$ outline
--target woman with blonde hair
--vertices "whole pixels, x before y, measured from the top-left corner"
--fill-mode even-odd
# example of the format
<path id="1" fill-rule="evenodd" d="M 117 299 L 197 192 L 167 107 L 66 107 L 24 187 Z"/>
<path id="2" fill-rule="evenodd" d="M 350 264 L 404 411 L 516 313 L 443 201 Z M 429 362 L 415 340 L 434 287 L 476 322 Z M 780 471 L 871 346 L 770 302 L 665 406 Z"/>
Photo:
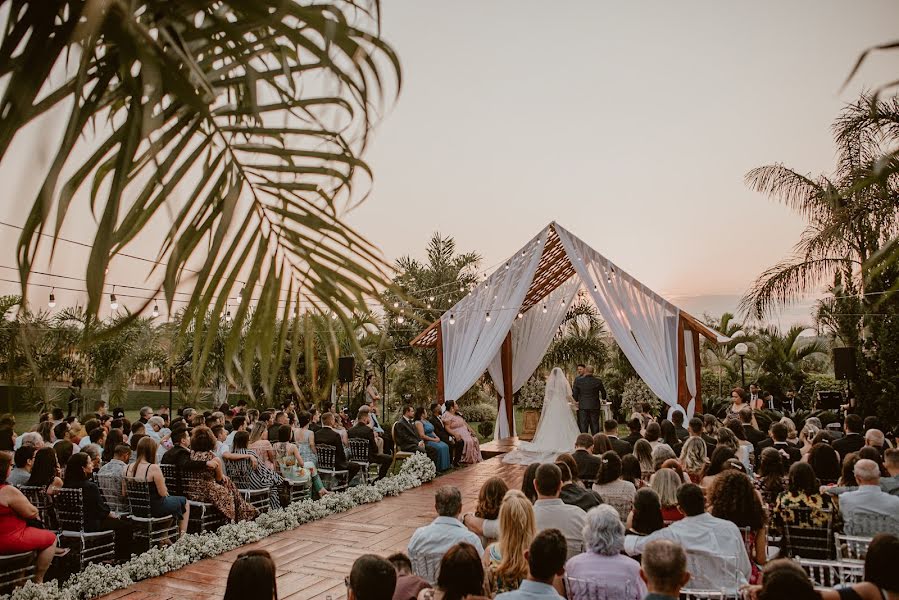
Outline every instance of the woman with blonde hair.
<path id="1" fill-rule="evenodd" d="M 680 520 L 685 515 L 678 510 L 677 495 L 677 491 L 684 483 L 680 476 L 673 469 L 667 468 L 663 468 L 654 473 L 650 481 L 650 487 L 658 494 L 661 507 L 662 518 L 668 525 L 672 522 Z"/>
<path id="2" fill-rule="evenodd" d="M 523 580 L 528 577 L 529 569 L 525 554 L 536 534 L 536 522 L 532 504 L 520 490 L 510 490 L 504 496 L 499 514 L 499 540 L 486 548 L 483 557 L 486 584 L 491 597 L 499 593 L 517 590 Z"/>
<path id="3" fill-rule="evenodd" d="M 804 458 L 810 451 L 814 444 L 814 440 L 820 429 L 813 424 L 807 422 L 803 427 L 799 435 L 800 451 Z"/>
<path id="4" fill-rule="evenodd" d="M 649 442 L 644 439 L 636 440 L 633 453 L 639 461 L 643 480 L 648 481 L 654 471 L 654 468 L 652 455 L 653 449 Z"/>
<path id="5" fill-rule="evenodd" d="M 779 422 L 783 424 L 787 427 L 788 431 L 787 441 L 794 445 L 798 443 L 798 433 L 797 428 L 793 420 L 788 417 L 782 417 Z"/>
<path id="6" fill-rule="evenodd" d="M 705 441 L 699 437 L 690 437 L 685 441 L 681 451 L 680 460 L 682 467 L 692 482 L 698 484 L 702 478 L 702 472 L 708 460 L 707 453 L 707 447 Z"/>

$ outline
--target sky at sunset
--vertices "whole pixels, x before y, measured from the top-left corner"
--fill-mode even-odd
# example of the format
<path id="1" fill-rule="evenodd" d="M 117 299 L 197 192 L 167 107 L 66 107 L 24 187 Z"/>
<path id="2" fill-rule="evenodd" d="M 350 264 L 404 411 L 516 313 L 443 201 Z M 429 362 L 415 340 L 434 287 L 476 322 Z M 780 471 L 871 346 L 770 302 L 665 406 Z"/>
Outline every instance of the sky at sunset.
<path id="1" fill-rule="evenodd" d="M 741 295 L 760 272 L 788 255 L 804 223 L 787 209 L 747 189 L 742 178 L 753 167 L 776 162 L 813 174 L 833 169 L 834 151 L 829 126 L 843 104 L 856 98 L 860 90 L 894 79 L 899 71 L 899 53 L 875 55 L 844 91 L 839 90 L 860 51 L 899 36 L 899 2 L 882 0 L 726 3 L 707 1 L 581 2 L 388 0 L 382 3 L 383 35 L 400 55 L 405 82 L 397 103 L 379 124 L 367 157 L 376 175 L 372 197 L 347 217 L 350 223 L 378 245 L 390 261 L 407 253 L 419 258 L 434 231 L 455 237 L 461 250 L 481 252 L 485 266 L 498 264 L 553 219 L 687 311 L 697 314 L 734 310 Z M 32 197 L 22 189 L 29 179 L 29 160 L 19 157 L 1 169 L 2 221 L 21 225 Z M 83 271 L 87 251 L 74 247 L 56 259 L 54 272 Z M 0 227 L 4 267 L 15 266 L 15 229 Z M 109 277 L 137 285 L 143 280 L 133 267 L 117 262 Z M 89 241 L 92 219 L 66 224 L 67 236 Z M 782 316 L 785 324 L 805 320 L 812 298 Z M 0 293 L 14 293 L 16 284 L 0 281 Z M 135 246 L 134 252 L 152 257 L 156 248 Z M 74 303 L 77 295 L 60 293 L 60 302 Z M 0 279 L 16 279 L 15 272 L 4 268 Z"/>

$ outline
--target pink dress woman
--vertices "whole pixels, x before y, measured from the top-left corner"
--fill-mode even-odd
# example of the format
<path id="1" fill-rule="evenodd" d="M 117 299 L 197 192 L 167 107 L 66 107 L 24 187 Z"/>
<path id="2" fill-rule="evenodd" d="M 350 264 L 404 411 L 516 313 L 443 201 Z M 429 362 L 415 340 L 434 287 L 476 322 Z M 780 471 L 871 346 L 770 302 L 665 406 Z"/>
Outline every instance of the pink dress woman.
<path id="1" fill-rule="evenodd" d="M 469 464 L 473 464 L 482 461 L 482 458 L 478 439 L 472 432 L 466 422 L 462 417 L 447 410 L 442 417 L 443 423 L 448 432 L 458 440 L 463 440 L 464 444 L 464 450 L 461 462 Z"/>

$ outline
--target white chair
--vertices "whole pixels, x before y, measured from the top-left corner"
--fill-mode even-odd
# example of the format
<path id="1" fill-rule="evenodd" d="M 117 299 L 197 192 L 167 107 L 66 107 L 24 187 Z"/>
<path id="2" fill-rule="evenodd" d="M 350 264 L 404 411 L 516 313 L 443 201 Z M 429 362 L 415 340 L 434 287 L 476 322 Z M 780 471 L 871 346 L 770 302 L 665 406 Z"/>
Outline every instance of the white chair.
<path id="1" fill-rule="evenodd" d="M 628 582 L 622 584 L 615 584 L 600 580 L 577 578 L 565 576 L 564 581 L 567 600 L 641 600 L 636 588 L 632 590 Z"/>
<path id="2" fill-rule="evenodd" d="M 687 569 L 691 575 L 690 583 L 695 591 L 718 591 L 733 594 L 744 581 L 738 580 L 737 571 L 737 561 L 735 556 L 714 554 L 692 550 L 686 552 L 687 558 Z"/>
<path id="3" fill-rule="evenodd" d="M 846 534 L 854 536 L 868 536 L 872 537 L 881 533 L 885 533 L 899 536 L 899 517 L 895 517 L 876 513 L 867 512 L 863 509 L 853 511 L 848 515 L 844 514 L 844 530 Z"/>
<path id="4" fill-rule="evenodd" d="M 429 584 L 434 585 L 438 578 L 440 565 L 445 553 L 416 554 L 410 556 L 413 573 L 428 582 Z"/>
<path id="5" fill-rule="evenodd" d="M 848 563 L 836 561 L 828 561 L 805 559 L 798 559 L 799 563 L 809 576 L 810 580 L 818 587 L 832 588 L 841 584 L 852 584 L 862 582 L 864 578 L 864 565 L 860 563 Z"/>
<path id="6" fill-rule="evenodd" d="M 683 587 L 680 594 L 680 600 L 726 600 L 729 596 L 725 592 L 712 590 L 688 589 Z"/>
<path id="7" fill-rule="evenodd" d="M 836 556 L 838 561 L 845 562 L 852 562 L 854 561 L 863 562 L 869 545 L 873 539 L 872 537 L 852 536 L 839 533 L 835 535 Z"/>

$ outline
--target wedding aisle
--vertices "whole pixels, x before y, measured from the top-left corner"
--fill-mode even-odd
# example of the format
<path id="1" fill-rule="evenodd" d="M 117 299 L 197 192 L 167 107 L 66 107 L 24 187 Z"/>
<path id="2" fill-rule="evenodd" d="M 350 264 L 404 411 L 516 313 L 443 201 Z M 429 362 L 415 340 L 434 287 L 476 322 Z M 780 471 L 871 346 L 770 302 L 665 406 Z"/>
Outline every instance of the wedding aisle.
<path id="1" fill-rule="evenodd" d="M 503 464 L 499 456 L 477 464 L 465 467 L 412 490 L 317 521 L 305 524 L 293 530 L 275 534 L 259 542 L 247 545 L 214 558 L 203 560 L 157 578 L 143 580 L 130 587 L 105 596 L 103 600 L 216 600 L 222 598 L 230 565 L 240 553 L 255 547 L 264 548 L 271 553 L 278 567 L 278 592 L 281 600 L 338 600 L 345 597 L 344 579 L 356 557 L 368 553 L 385 555 L 404 550 L 415 529 L 430 522 L 436 515 L 434 508 L 434 492 L 440 485 L 453 485 L 460 489 L 464 500 L 463 511 L 473 511 L 476 505 L 478 493 L 483 483 L 492 476 L 502 477 L 510 487 L 519 487 L 524 470 L 523 466 Z"/>

